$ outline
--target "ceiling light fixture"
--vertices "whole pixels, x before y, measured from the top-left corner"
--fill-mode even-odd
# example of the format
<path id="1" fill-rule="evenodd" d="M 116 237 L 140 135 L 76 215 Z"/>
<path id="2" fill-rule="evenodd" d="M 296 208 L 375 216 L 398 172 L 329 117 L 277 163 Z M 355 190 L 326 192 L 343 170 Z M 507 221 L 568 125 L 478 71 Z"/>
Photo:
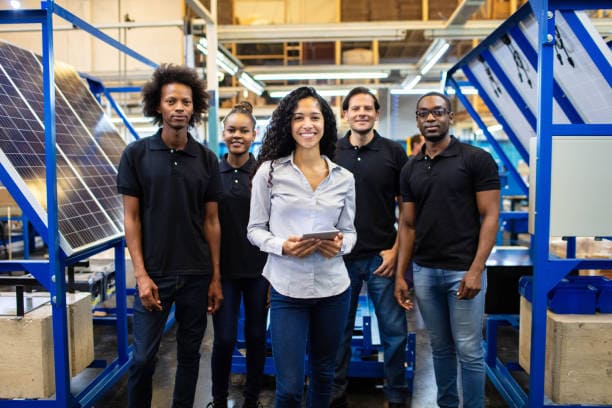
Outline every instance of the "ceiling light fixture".
<path id="1" fill-rule="evenodd" d="M 405 78 L 401 85 L 403 89 L 408 90 L 414 88 L 415 85 L 422 79 L 422 75 L 416 75 L 416 76 L 412 78 L 408 76 Z"/>
<path id="2" fill-rule="evenodd" d="M 350 91 L 350 89 L 318 89 L 317 92 L 320 96 L 327 97 L 340 96 L 345 97 Z M 284 90 L 282 91 L 273 91 L 269 92 L 270 98 L 283 98 L 292 91 L 288 90 Z M 376 94 L 377 91 L 374 89 L 369 89 L 372 93 Z"/>
<path id="3" fill-rule="evenodd" d="M 14 9 L 20 9 L 21 7 L 21 2 L 18 0 L 11 0 L 10 3 L 11 7 Z"/>
<path id="4" fill-rule="evenodd" d="M 259 96 L 264 92 L 264 86 L 254 79 L 246 72 L 242 72 L 238 77 L 238 81 L 246 88 L 252 92 Z"/>
<path id="5" fill-rule="evenodd" d="M 391 89 L 390 92 L 393 95 L 423 95 L 430 92 L 438 91 L 438 89 L 432 88 L 423 88 L 403 89 L 397 88 L 395 89 Z"/>
<path id="6" fill-rule="evenodd" d="M 259 74 L 255 74 L 254 79 L 264 81 L 266 80 L 273 81 L 298 80 L 317 80 L 340 79 L 384 79 L 390 76 L 388 72 L 376 71 L 378 72 L 289 72 L 281 73 Z"/>
<path id="7" fill-rule="evenodd" d="M 420 69 L 420 74 L 425 75 L 441 58 L 446 52 L 449 49 L 450 45 L 446 40 L 442 39 L 435 39 L 432 43 L 424 55 L 419 63 Z"/>
<path id="8" fill-rule="evenodd" d="M 232 76 L 236 75 L 241 67 L 229 57 L 226 54 L 221 47 L 220 47 L 217 53 L 216 62 L 218 67 L 222 69 L 225 72 Z M 205 38 L 201 38 L 196 46 L 204 55 L 208 55 L 208 46 L 207 42 Z"/>

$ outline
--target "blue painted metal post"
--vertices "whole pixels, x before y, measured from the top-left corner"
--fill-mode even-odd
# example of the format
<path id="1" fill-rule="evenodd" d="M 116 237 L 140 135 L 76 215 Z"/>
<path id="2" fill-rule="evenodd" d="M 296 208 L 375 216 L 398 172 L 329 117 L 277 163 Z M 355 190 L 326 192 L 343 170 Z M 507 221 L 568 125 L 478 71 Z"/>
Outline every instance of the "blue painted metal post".
<path id="1" fill-rule="evenodd" d="M 125 240 L 122 240 L 115 245 L 115 280 L 116 290 L 115 294 L 116 304 L 116 327 L 117 331 L 118 359 L 119 363 L 122 364 L 128 361 L 128 341 L 127 318 L 127 301 L 126 278 L 125 255 Z"/>
<path id="2" fill-rule="evenodd" d="M 208 135 L 208 147 L 217 155 L 219 150 L 218 135 L 218 95 L 217 90 L 210 89 L 206 92 L 208 92 L 210 96 L 208 114 L 208 121 L 207 125 Z M 207 79 L 208 82 L 212 79 Z"/>
<path id="3" fill-rule="evenodd" d="M 56 405 L 66 407 L 71 406 L 73 398 L 70 392 L 69 357 L 68 351 L 66 289 L 64 269 L 60 254 L 58 214 L 56 156 L 55 107 L 53 29 L 53 13 L 54 1 L 42 1 L 41 7 L 47 12 L 42 27 L 44 113 L 46 161 L 46 191 L 47 209 L 49 272 L 51 280 L 50 291 L 52 303 L 55 385 L 56 391 Z"/>
<path id="4" fill-rule="evenodd" d="M 548 9 L 548 1 L 544 0 L 542 8 L 538 9 L 534 7 L 534 14 L 539 25 L 538 46 L 538 112 L 537 117 L 536 182 L 537 188 L 536 193 L 535 230 L 532 238 L 534 258 L 534 293 L 532 307 L 532 323 L 530 365 L 529 396 L 528 402 L 530 407 L 542 407 L 544 403 L 544 379 L 545 373 L 547 292 L 551 289 L 547 285 L 547 275 L 551 266 L 548 260 L 549 256 L 550 216 L 552 145 L 553 68 L 554 32 L 555 25 L 554 12 Z"/>

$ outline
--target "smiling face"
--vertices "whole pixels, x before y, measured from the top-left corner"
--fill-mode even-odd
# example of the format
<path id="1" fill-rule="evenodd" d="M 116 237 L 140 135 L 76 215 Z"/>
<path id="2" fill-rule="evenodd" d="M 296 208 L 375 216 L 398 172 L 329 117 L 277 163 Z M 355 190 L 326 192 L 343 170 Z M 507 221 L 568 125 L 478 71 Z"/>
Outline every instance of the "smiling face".
<path id="1" fill-rule="evenodd" d="M 425 137 L 426 141 L 435 143 L 440 141 L 449 135 L 449 129 L 453 121 L 454 113 L 450 112 L 450 108 L 447 104 L 445 99 L 436 95 L 431 95 L 425 97 L 420 100 L 417 106 L 417 112 L 424 112 L 428 111 L 426 116 L 422 117 L 417 114 L 417 125 L 422 135 Z M 438 116 L 431 111 L 442 114 Z"/>
<path id="2" fill-rule="evenodd" d="M 352 96 L 349 101 L 348 109 L 344 111 L 344 117 L 348 124 L 352 132 L 353 132 L 363 135 L 370 133 L 379 117 L 379 112 L 376 111 L 374 98 L 370 95 L 361 93 Z"/>
<path id="3" fill-rule="evenodd" d="M 316 99 L 312 97 L 307 97 L 298 101 L 296 108 L 293 113 L 291 120 L 291 130 L 292 136 L 296 143 L 296 149 L 319 149 L 319 143 L 324 133 L 324 120 L 320 105 Z"/>
<path id="4" fill-rule="evenodd" d="M 246 114 L 237 112 L 232 114 L 225 119 L 222 136 L 230 154 L 238 156 L 248 153 L 250 147 L 254 140 L 256 135 L 251 118 Z"/>
<path id="5" fill-rule="evenodd" d="M 163 127 L 170 128 L 178 130 L 187 128 L 193 112 L 192 90 L 189 86 L 179 83 L 170 83 L 165 85 L 161 89 L 161 100 L 157 112 L 161 114 Z"/>

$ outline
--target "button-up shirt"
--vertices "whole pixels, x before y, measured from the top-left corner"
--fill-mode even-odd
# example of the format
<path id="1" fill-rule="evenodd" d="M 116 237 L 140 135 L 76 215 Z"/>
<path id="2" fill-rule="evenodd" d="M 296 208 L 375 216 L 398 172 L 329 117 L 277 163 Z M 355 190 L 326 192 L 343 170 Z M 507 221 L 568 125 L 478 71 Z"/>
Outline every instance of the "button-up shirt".
<path id="1" fill-rule="evenodd" d="M 313 190 L 305 176 L 294 163 L 293 154 L 280 159 L 263 163 L 253 178 L 248 235 L 249 240 L 263 251 L 269 254 L 263 273 L 275 290 L 283 295 L 296 298 L 317 298 L 337 295 L 346 290 L 350 283 L 342 255 L 349 253 L 356 241 L 356 232 L 354 227 L 355 203 L 355 187 L 353 175 L 324 156 L 329 170 L 328 176 Z M 282 254 L 283 243 L 290 236 L 301 236 L 306 233 L 327 231 L 338 229 L 344 235 L 341 250 L 338 255 L 329 259 L 325 257 L 318 251 L 306 257 L 300 258 Z M 270 181 L 270 166 L 274 166 Z"/>

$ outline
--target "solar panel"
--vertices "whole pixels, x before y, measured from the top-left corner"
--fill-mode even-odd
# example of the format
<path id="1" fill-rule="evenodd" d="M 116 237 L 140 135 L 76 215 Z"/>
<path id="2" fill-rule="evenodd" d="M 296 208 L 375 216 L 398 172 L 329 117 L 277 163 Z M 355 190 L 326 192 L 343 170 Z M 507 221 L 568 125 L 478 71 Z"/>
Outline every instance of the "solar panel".
<path id="1" fill-rule="evenodd" d="M 115 189 L 116 168 L 95 141 L 90 130 L 86 129 L 81 121 L 61 92 L 57 92 L 56 101 L 57 177 L 59 231 L 63 239 L 62 249 L 68 255 L 86 246 L 104 241 L 120 234 L 122 211 L 121 199 Z M 46 211 L 44 112 L 42 85 L 42 71 L 40 63 L 32 53 L 14 46 L 0 42 L 0 137 L 1 163 L 9 173 L 17 175 L 23 180 L 15 183 L 28 190 L 26 196 L 31 198 L 30 204 L 37 210 Z M 126 144 L 121 141 L 121 149 Z"/>
<path id="2" fill-rule="evenodd" d="M 116 129 L 105 114 L 102 108 L 78 74 L 71 66 L 63 63 L 55 62 L 55 83 L 72 107 L 85 126 L 92 134 L 95 141 L 100 147 L 111 162 L 117 168 L 122 153 L 125 147 L 125 143 Z"/>

